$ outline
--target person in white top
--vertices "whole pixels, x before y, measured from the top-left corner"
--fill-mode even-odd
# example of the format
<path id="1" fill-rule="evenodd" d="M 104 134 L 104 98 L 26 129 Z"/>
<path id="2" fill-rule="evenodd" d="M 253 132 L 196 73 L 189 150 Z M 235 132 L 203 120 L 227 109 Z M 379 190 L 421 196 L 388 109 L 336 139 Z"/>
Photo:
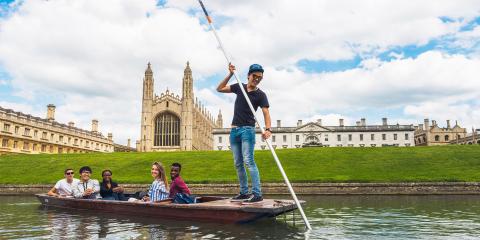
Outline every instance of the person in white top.
<path id="1" fill-rule="evenodd" d="M 49 196 L 64 197 L 73 197 L 73 187 L 76 187 L 79 181 L 79 179 L 75 179 L 74 177 L 74 173 L 73 169 L 69 168 L 67 168 L 64 172 L 64 174 L 65 178 L 58 181 L 55 185 L 48 193 Z"/>
<path id="2" fill-rule="evenodd" d="M 80 168 L 79 172 L 81 176 L 81 178 L 79 182 L 73 188 L 73 195 L 75 198 L 92 199 L 100 199 L 101 197 L 99 193 L 100 191 L 100 185 L 97 179 L 91 179 L 90 176 L 92 172 L 91 168 L 87 166 L 83 166 L 85 167 Z"/>

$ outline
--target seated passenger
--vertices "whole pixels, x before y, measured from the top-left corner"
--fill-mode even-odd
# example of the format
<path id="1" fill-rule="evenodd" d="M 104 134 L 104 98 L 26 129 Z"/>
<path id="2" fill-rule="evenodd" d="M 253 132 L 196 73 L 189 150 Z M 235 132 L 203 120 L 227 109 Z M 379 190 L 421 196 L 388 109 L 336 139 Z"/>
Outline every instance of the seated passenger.
<path id="1" fill-rule="evenodd" d="M 102 197 L 99 195 L 100 189 L 100 188 L 98 180 L 93 179 L 89 179 L 92 172 L 91 168 L 87 166 L 83 166 L 85 167 L 80 168 L 79 172 L 81 176 L 80 180 L 73 190 L 75 199 L 76 198 L 94 199 L 98 199 Z"/>
<path id="2" fill-rule="evenodd" d="M 67 168 L 64 172 L 64 174 L 65 178 L 58 181 L 55 185 L 48 193 L 49 196 L 66 197 L 73 197 L 73 188 L 78 184 L 79 180 L 74 178 L 74 173 L 73 169 L 69 168 Z"/>
<path id="3" fill-rule="evenodd" d="M 160 163 L 156 162 L 152 164 L 151 173 L 151 174 L 154 179 L 154 180 L 150 187 L 148 192 L 148 196 L 143 197 L 143 201 L 154 202 L 163 200 L 167 199 L 169 195 L 168 188 L 168 180 L 167 180 L 164 167 L 163 167 Z"/>
<path id="4" fill-rule="evenodd" d="M 195 202 L 195 198 L 191 197 L 190 196 L 191 193 L 188 187 L 180 176 L 181 166 L 181 164 L 177 163 L 173 163 L 171 166 L 171 171 L 170 175 L 172 180 L 169 193 L 169 198 L 170 198 L 174 199 L 174 203 L 191 203 Z"/>
<path id="5" fill-rule="evenodd" d="M 100 185 L 100 194 L 103 200 L 125 200 L 125 198 L 123 194 L 124 190 L 121 186 L 118 186 L 117 182 L 112 181 L 112 171 L 107 169 L 102 172 L 102 176 L 103 180 L 101 184 Z"/>

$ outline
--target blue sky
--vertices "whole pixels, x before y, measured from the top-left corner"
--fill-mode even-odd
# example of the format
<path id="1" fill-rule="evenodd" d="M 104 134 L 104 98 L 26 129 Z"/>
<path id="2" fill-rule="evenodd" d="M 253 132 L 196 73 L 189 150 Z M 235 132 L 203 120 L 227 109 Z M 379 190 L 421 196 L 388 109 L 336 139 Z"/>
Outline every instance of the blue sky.
<path id="1" fill-rule="evenodd" d="M 480 54 L 480 6 L 473 1 L 458 3 L 427 1 L 415 4 L 399 1 L 390 1 L 372 8 L 361 1 L 353 1 L 346 5 L 333 3 L 322 5 L 317 1 L 306 0 L 300 4 L 284 1 L 267 0 L 260 2 L 204 1 L 217 27 L 219 34 L 232 55 L 243 80 L 249 63 L 260 63 L 266 68 L 266 77 L 261 86 L 270 96 L 273 119 L 282 119 L 285 125 L 294 125 L 297 119 L 311 120 L 324 117 L 326 124 L 336 124 L 340 116 L 352 125 L 363 116 L 371 123 L 380 123 L 382 117 L 389 117 L 391 123 L 418 124 L 428 117 L 443 122 L 448 118 L 457 119 L 467 125 L 480 125 L 479 100 L 475 78 Z M 147 61 L 151 61 L 155 76 L 157 94 L 167 89 L 180 94 L 182 72 L 186 61 L 190 61 L 195 79 L 196 95 L 214 115 L 221 108 L 226 120 L 231 118 L 233 97 L 214 92 L 217 83 L 226 75 L 226 65 L 196 1 L 171 1 L 129 0 L 106 2 L 81 1 L 76 2 L 48 1 L 27 1 L 13 9 L 8 5 L 13 1 L 0 1 L 0 106 L 44 116 L 45 105 L 53 103 L 59 106 L 59 120 L 67 121 L 72 118 L 82 126 L 88 126 L 91 118 L 99 118 L 106 131 L 122 128 L 126 131 L 116 135 L 121 143 L 138 135 L 138 116 L 142 75 Z M 99 108 L 98 112 L 86 113 L 88 108 Z M 395 13 L 383 14 L 391 8 L 398 9 Z M 315 14 L 310 10 L 317 8 Z"/>

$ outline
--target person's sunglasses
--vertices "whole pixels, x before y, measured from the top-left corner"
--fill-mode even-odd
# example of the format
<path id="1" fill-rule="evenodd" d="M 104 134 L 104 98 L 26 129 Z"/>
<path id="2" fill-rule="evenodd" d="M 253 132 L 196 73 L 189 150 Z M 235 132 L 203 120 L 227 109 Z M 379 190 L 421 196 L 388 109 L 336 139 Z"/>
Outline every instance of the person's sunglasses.
<path id="1" fill-rule="evenodd" d="M 74 175 L 74 172 L 67 172 L 64 174 L 69 175 Z"/>
<path id="2" fill-rule="evenodd" d="M 256 80 L 262 80 L 263 78 L 263 76 L 254 74 L 252 74 L 252 78 Z"/>

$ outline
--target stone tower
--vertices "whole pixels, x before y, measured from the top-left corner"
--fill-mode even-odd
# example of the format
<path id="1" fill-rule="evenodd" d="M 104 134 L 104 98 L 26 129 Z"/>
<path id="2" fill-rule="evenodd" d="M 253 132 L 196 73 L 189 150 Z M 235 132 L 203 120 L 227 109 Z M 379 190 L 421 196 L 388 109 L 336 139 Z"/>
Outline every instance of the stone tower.
<path id="1" fill-rule="evenodd" d="M 184 71 L 184 76 L 182 82 L 182 100 L 181 111 L 180 146 L 181 150 L 187 151 L 192 150 L 192 140 L 193 134 L 192 130 L 193 126 L 193 107 L 194 102 L 193 89 L 193 81 L 192 72 L 189 65 L 189 62 L 187 62 L 187 65 Z"/>
<path id="2" fill-rule="evenodd" d="M 154 84 L 153 73 L 151 69 L 151 65 L 149 62 L 148 64 L 143 82 L 143 89 L 142 108 L 141 131 L 140 150 L 141 152 L 151 151 L 152 143 L 152 109 L 154 88 Z"/>
<path id="3" fill-rule="evenodd" d="M 219 110 L 219 112 L 216 122 L 216 127 L 219 128 L 223 128 L 223 120 L 221 112 L 221 110 Z"/>

